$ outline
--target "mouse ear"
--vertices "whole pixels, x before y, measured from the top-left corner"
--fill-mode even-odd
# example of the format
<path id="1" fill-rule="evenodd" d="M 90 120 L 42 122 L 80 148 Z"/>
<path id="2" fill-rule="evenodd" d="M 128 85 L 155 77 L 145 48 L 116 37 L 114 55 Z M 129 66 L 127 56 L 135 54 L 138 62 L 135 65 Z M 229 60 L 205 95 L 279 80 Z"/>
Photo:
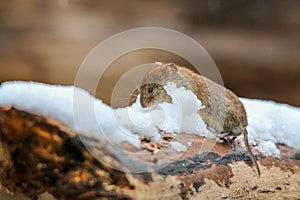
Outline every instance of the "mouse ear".
<path id="1" fill-rule="evenodd" d="M 175 74 L 178 70 L 177 65 L 173 63 L 169 63 L 165 65 L 167 66 L 170 71 L 171 69 L 171 72 L 175 72 Z"/>
<path id="2" fill-rule="evenodd" d="M 152 68 L 153 68 L 164 65 L 164 63 L 156 61 L 153 66 Z"/>
<path id="3" fill-rule="evenodd" d="M 178 69 L 177 70 L 177 65 L 173 63 L 169 63 L 155 62 L 152 68 L 153 70 L 153 68 L 160 67 L 162 71 L 163 69 L 163 71 L 167 70 L 172 73 L 177 73 Z"/>

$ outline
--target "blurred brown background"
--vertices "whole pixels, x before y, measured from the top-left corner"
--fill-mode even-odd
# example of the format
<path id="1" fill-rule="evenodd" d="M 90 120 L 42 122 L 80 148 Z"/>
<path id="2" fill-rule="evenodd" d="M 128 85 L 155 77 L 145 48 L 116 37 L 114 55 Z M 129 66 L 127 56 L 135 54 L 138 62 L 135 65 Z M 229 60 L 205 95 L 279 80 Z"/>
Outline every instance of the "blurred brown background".
<path id="1" fill-rule="evenodd" d="M 255 0 L 251 1 L 239 0 L 226 1 L 218 0 L 196 0 L 184 1 L 180 0 L 158 1 L 148 1 L 127 0 L 119 1 L 71 0 L 55 0 L 49 1 L 31 0 L 23 1 L 0 1 L 0 82 L 11 80 L 29 80 L 60 84 L 73 84 L 77 70 L 84 59 L 96 45 L 113 34 L 132 28 L 148 26 L 155 26 L 173 29 L 188 35 L 198 41 L 208 52 L 216 63 L 222 75 L 225 85 L 240 96 L 274 100 L 300 106 L 300 1 L 295 0 L 283 1 L 274 0 L 270 1 L 263 1 Z M 129 66 L 146 62 L 162 61 L 181 62 L 171 55 L 154 52 L 141 52 L 128 56 L 123 63 Z M 103 79 L 103 84 L 98 89 L 98 96 L 109 104 L 113 86 L 121 66 L 114 66 L 115 72 L 107 72 Z"/>

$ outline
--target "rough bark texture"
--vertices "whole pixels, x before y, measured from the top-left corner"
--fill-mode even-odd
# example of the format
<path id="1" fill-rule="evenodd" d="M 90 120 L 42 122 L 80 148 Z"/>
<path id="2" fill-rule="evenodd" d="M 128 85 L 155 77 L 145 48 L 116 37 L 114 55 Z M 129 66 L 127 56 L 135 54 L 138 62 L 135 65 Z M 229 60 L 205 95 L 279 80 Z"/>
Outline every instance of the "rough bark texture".
<path id="1" fill-rule="evenodd" d="M 245 199 L 249 198 L 266 199 L 295 199 L 300 197 L 300 165 L 299 154 L 293 150 L 283 145 L 278 145 L 283 155 L 281 159 L 270 157 L 266 157 L 256 154 L 262 173 L 261 177 L 258 177 L 249 157 L 244 149 L 233 149 L 229 143 L 216 143 L 212 140 L 190 135 L 180 134 L 173 138 L 165 136 L 165 140 L 175 140 L 185 143 L 192 141 L 191 147 L 175 161 L 163 168 L 151 173 L 133 174 L 118 171 L 98 161 L 84 148 L 78 135 L 72 132 L 68 128 L 56 121 L 9 107 L 0 108 L 0 184 L 12 192 L 24 194 L 33 199 L 46 192 L 50 193 L 57 199 L 198 199 L 202 198 L 217 199 Z M 166 157 L 170 157 L 178 153 L 166 146 L 156 147 L 144 141 L 145 145 L 144 151 L 149 155 L 144 158 L 158 163 Z M 107 163 L 112 163 L 116 166 L 121 164 L 110 148 L 100 141 L 95 141 L 95 146 Z"/>

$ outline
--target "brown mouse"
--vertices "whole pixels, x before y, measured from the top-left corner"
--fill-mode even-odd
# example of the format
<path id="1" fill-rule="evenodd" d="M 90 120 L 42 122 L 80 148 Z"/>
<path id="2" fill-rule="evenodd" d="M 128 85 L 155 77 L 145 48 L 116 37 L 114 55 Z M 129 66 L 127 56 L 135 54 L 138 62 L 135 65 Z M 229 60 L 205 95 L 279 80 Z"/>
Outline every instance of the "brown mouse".
<path id="1" fill-rule="evenodd" d="M 175 83 L 178 87 L 183 87 L 187 90 L 191 90 L 202 103 L 205 107 L 198 111 L 199 114 L 208 127 L 220 134 L 218 137 L 224 139 L 230 137 L 234 138 L 242 134 L 243 134 L 245 146 L 256 168 L 259 176 L 260 174 L 260 169 L 254 156 L 249 146 L 248 135 L 246 128 L 248 124 L 246 112 L 242 103 L 234 93 L 209 79 L 186 68 L 178 66 L 173 63 L 155 63 L 154 67 L 145 75 L 142 85 L 140 88 L 140 102 L 143 107 L 150 107 L 163 102 L 167 102 L 171 103 L 172 99 L 164 88 L 167 83 L 171 82 Z"/>

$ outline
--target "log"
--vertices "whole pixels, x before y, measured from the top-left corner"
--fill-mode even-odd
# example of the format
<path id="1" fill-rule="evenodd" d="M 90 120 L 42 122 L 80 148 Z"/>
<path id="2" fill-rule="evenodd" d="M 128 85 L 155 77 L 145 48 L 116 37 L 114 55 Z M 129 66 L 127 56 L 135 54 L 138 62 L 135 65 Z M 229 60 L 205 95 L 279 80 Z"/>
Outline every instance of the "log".
<path id="1" fill-rule="evenodd" d="M 234 147 L 229 143 L 216 143 L 214 139 L 203 138 L 195 135 L 179 134 L 171 136 L 166 133 L 163 137 L 166 142 L 173 140 L 186 144 L 192 141 L 189 148 L 182 154 L 174 150 L 167 145 L 156 146 L 146 139 L 142 140 L 144 148 L 140 149 L 135 149 L 124 144 L 124 148 L 130 148 L 134 151 L 143 151 L 144 155 L 140 159 L 146 162 L 150 161 L 155 164 L 163 166 L 152 172 L 134 173 L 119 170 L 124 163 L 116 153 L 105 142 L 92 138 L 85 138 L 91 141 L 92 146 L 105 162 L 100 162 L 93 153 L 87 150 L 82 142 L 82 134 L 73 132 L 66 126 L 55 120 L 10 107 L 0 107 L 0 184 L 10 192 L 22 194 L 32 199 L 36 199 L 47 192 L 57 199 L 173 199 L 243 199 L 247 198 L 268 199 L 280 198 L 291 199 L 300 198 L 300 156 L 295 150 L 282 144 L 277 144 L 282 154 L 280 159 L 255 152 L 261 171 L 261 177 L 258 176 L 245 149 L 241 147 Z M 165 159 L 178 156 L 176 160 Z M 121 167 L 117 169 L 111 166 Z"/>

